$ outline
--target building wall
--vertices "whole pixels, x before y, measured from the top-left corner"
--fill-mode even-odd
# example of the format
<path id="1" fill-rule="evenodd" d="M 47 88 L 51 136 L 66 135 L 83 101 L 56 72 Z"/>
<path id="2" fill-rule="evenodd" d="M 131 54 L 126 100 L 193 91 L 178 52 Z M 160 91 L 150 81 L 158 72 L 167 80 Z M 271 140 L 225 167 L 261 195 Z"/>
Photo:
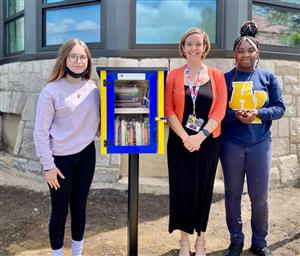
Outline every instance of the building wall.
<path id="1" fill-rule="evenodd" d="M 39 93 L 45 84 L 55 60 L 41 60 L 7 64 L 0 66 L 0 142 L 1 149 L 0 154 L 0 165 L 22 172 L 29 172 L 41 175 L 41 166 L 35 154 L 32 134 L 34 125 L 35 111 Z M 283 118 L 273 122 L 272 131 L 273 151 L 271 183 L 275 185 L 292 184 L 300 177 L 300 170 L 299 166 L 300 160 L 300 63 L 295 61 L 269 60 L 260 60 L 260 67 L 273 71 L 278 77 L 282 84 L 287 109 Z M 93 60 L 94 69 L 92 77 L 98 84 L 98 77 L 94 68 L 98 66 L 121 67 L 163 67 L 174 68 L 184 64 L 184 59 L 135 59 L 113 58 L 98 58 Z M 96 169 L 95 182 L 112 182 L 117 180 L 119 176 L 127 176 L 128 165 L 127 160 L 127 155 L 112 155 L 102 156 L 98 153 Z M 140 155 L 140 176 L 156 176 L 163 177 L 167 176 L 166 156 L 150 155 Z M 207 59 L 205 64 L 227 71 L 233 66 L 233 59 Z M 14 129 L 10 129 L 6 120 L 11 120 L 18 126 Z M 166 124 L 165 128 L 166 132 L 165 140 L 166 142 L 168 128 Z M 12 150 L 5 150 L 7 147 L 6 142 Z M 220 169 L 217 177 L 221 177 Z M 6 137 L 11 138 L 8 143 Z"/>

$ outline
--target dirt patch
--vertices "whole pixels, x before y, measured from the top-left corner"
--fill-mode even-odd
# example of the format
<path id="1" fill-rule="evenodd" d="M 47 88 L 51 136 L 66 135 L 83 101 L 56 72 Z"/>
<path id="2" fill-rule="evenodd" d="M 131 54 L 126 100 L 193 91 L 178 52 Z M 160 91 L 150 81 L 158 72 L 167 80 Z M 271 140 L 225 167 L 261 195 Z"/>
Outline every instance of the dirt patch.
<path id="1" fill-rule="evenodd" d="M 1 223 L 0 230 L 0 256 L 8 255 L 39 256 L 50 255 L 48 235 L 48 224 L 50 208 L 50 202 L 48 192 L 36 192 L 18 187 L 6 186 L 0 186 Z M 120 256 L 127 255 L 127 190 L 98 189 L 90 191 L 87 212 L 87 221 L 84 256 Z M 139 194 L 139 255 L 151 256 L 155 255 L 166 256 L 177 255 L 179 233 L 168 234 L 167 230 L 168 224 L 168 195 Z M 273 189 L 270 194 L 270 227 L 269 244 L 275 255 L 283 255 L 287 256 L 300 254 L 300 208 L 299 204 L 300 194 L 300 188 L 294 187 L 292 188 Z M 229 240 L 224 219 L 224 202 L 222 194 L 215 194 L 213 202 L 207 235 L 208 255 L 223 256 Z M 243 198 L 243 218 L 246 237 L 244 255 L 253 255 L 247 250 L 250 245 L 250 204 L 246 193 Z M 66 228 L 65 243 L 66 255 L 70 255 L 70 223 L 68 219 Z"/>

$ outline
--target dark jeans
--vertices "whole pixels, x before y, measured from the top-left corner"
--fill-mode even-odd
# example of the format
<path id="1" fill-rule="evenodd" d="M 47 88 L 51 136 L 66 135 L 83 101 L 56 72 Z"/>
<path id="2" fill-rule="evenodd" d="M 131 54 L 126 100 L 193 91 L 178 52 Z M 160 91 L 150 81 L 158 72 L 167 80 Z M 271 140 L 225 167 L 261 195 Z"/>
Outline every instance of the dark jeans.
<path id="1" fill-rule="evenodd" d="M 95 146 L 93 142 L 87 146 L 87 147 L 77 154 L 62 156 L 54 156 L 56 166 L 64 175 L 65 179 L 58 178 L 61 187 L 57 190 L 50 188 L 51 201 L 52 207 L 51 216 L 49 226 L 49 233 L 51 246 L 53 250 L 63 248 L 64 240 L 65 224 L 68 212 L 68 208 L 70 204 L 71 220 L 71 225 L 72 239 L 78 241 L 83 240 L 86 218 L 86 206 L 88 194 L 94 174 L 95 166 Z"/>
<path id="2" fill-rule="evenodd" d="M 241 206 L 241 201 L 245 176 L 246 176 L 248 191 L 251 203 L 251 217 L 252 239 L 252 245 L 259 247 L 263 247 L 267 245 L 268 224 L 268 201 L 269 179 L 271 164 L 271 140 L 269 138 L 259 143 L 249 146 L 238 145 L 228 140 L 222 138 L 221 149 L 221 153 L 220 157 L 223 169 L 225 189 L 225 197 L 226 219 L 232 243 L 236 244 L 240 244 L 244 242 L 244 235 L 242 231 Z"/>

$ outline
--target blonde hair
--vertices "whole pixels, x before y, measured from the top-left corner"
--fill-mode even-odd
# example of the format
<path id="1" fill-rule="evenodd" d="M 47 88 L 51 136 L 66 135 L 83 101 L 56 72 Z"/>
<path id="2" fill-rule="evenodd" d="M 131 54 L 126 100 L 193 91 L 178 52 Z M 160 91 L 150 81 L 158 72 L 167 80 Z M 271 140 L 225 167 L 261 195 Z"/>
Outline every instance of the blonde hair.
<path id="1" fill-rule="evenodd" d="M 90 79 L 91 75 L 92 64 L 91 63 L 91 55 L 90 51 L 87 46 L 84 42 L 78 39 L 70 39 L 61 46 L 58 52 L 58 56 L 54 67 L 52 71 L 48 80 L 48 82 L 50 82 L 58 80 L 64 77 L 65 77 L 65 75 L 66 61 L 69 54 L 74 47 L 75 45 L 79 45 L 83 47 L 85 51 L 88 58 L 87 72 L 83 77 L 83 78 Z"/>
<path id="2" fill-rule="evenodd" d="M 203 39 L 203 43 L 205 47 L 205 50 L 201 56 L 203 60 L 206 56 L 207 56 L 209 52 L 211 47 L 209 38 L 206 32 L 202 30 L 199 28 L 190 28 L 184 33 L 180 41 L 179 46 L 179 51 L 180 55 L 186 58 L 183 48 L 184 48 L 185 42 L 188 37 L 193 34 L 197 34 L 202 35 Z"/>

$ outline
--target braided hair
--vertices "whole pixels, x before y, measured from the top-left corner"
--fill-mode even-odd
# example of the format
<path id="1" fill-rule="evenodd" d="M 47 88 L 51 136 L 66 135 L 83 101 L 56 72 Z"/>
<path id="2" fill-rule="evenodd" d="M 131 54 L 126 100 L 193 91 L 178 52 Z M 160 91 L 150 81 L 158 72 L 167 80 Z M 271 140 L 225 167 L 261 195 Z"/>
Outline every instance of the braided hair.
<path id="1" fill-rule="evenodd" d="M 258 29 L 255 23 L 251 21 L 246 21 L 240 29 L 240 34 L 241 36 L 235 40 L 233 48 L 234 52 L 235 52 L 244 41 L 248 41 L 255 49 L 258 53 L 259 49 L 259 43 L 257 39 L 256 40 L 256 36 L 258 33 Z"/>

